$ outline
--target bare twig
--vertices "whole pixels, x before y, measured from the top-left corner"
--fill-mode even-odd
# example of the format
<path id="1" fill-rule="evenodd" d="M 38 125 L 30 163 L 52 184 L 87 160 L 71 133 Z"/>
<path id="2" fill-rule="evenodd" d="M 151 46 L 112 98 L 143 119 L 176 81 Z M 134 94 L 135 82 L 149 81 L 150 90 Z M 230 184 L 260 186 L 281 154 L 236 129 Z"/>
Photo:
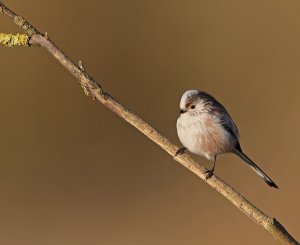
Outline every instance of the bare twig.
<path id="1" fill-rule="evenodd" d="M 23 17 L 19 16 L 9 9 L 0 1 L 0 11 L 12 19 L 14 23 L 26 31 L 29 38 L 29 44 L 43 47 L 55 58 L 74 76 L 84 89 L 84 91 L 91 94 L 94 98 L 140 131 L 173 157 L 178 149 L 178 147 L 172 143 L 155 129 L 142 119 L 113 98 L 109 93 L 105 93 L 99 83 L 98 83 L 87 74 L 81 62 L 77 65 L 72 62 L 49 38 L 46 34 L 44 35 L 39 32 L 29 23 Z M 275 218 L 271 218 L 261 211 L 235 190 L 221 179 L 214 175 L 204 183 L 206 183 L 221 194 L 243 213 L 272 235 L 280 244 L 299 244 Z M 207 169 L 202 166 L 188 155 L 186 153 L 175 157 L 173 158 L 204 181 L 206 176 L 205 172 Z"/>

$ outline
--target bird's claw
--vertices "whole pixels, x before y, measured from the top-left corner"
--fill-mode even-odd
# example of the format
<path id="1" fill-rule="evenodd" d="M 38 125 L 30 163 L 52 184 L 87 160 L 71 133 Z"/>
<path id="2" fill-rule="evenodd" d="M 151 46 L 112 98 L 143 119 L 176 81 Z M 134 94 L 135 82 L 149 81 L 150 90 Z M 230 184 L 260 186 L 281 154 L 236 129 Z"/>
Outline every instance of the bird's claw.
<path id="1" fill-rule="evenodd" d="M 214 167 L 213 169 L 207 170 L 204 172 L 207 174 L 205 178 L 205 182 L 206 181 L 210 178 L 212 177 L 210 176 L 212 176 L 214 172 Z"/>
<path id="2" fill-rule="evenodd" d="M 188 148 L 184 147 L 182 147 L 178 149 L 174 156 L 175 157 L 184 153 L 184 151 Z"/>

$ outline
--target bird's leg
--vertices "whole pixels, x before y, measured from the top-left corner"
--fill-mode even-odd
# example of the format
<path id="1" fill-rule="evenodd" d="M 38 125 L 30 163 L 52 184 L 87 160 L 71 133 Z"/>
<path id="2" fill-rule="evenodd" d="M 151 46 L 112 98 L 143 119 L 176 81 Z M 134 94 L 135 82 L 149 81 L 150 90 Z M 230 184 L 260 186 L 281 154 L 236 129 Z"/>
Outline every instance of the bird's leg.
<path id="1" fill-rule="evenodd" d="M 175 157 L 178 155 L 180 155 L 184 153 L 184 151 L 188 148 L 184 147 L 182 147 L 178 149 L 174 156 Z"/>
<path id="2" fill-rule="evenodd" d="M 209 170 L 205 171 L 205 173 L 207 173 L 205 180 L 207 181 L 213 174 L 215 169 L 216 160 L 216 156 L 215 154 L 214 161 L 213 168 Z"/>

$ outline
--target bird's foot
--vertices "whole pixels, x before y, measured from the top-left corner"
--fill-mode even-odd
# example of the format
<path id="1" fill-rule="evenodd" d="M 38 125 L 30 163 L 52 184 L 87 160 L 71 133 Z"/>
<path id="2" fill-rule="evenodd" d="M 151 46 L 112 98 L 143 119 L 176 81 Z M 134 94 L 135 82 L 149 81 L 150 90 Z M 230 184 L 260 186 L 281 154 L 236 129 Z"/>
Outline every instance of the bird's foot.
<path id="1" fill-rule="evenodd" d="M 206 181 L 210 178 L 212 177 L 210 176 L 212 176 L 214 172 L 214 168 L 211 169 L 204 172 L 207 174 L 205 178 L 205 182 Z"/>
<path id="2" fill-rule="evenodd" d="M 174 156 L 175 157 L 184 153 L 184 151 L 188 148 L 184 147 L 182 147 L 178 149 Z"/>

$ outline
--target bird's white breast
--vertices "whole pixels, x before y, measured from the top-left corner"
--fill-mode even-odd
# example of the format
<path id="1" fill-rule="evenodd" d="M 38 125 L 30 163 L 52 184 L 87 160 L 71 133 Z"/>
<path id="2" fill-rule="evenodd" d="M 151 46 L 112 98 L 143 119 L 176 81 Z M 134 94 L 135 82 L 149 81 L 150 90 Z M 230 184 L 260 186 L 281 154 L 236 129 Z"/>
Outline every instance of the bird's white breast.
<path id="1" fill-rule="evenodd" d="M 188 113 L 184 113 L 178 118 L 177 123 L 177 132 L 180 140 L 184 146 L 188 148 L 188 150 L 194 153 L 205 157 L 210 160 L 214 159 L 215 155 L 225 152 L 229 141 L 229 136 L 228 132 L 224 129 L 220 123 L 218 118 L 212 116 L 206 113 L 202 113 L 194 115 Z"/>

